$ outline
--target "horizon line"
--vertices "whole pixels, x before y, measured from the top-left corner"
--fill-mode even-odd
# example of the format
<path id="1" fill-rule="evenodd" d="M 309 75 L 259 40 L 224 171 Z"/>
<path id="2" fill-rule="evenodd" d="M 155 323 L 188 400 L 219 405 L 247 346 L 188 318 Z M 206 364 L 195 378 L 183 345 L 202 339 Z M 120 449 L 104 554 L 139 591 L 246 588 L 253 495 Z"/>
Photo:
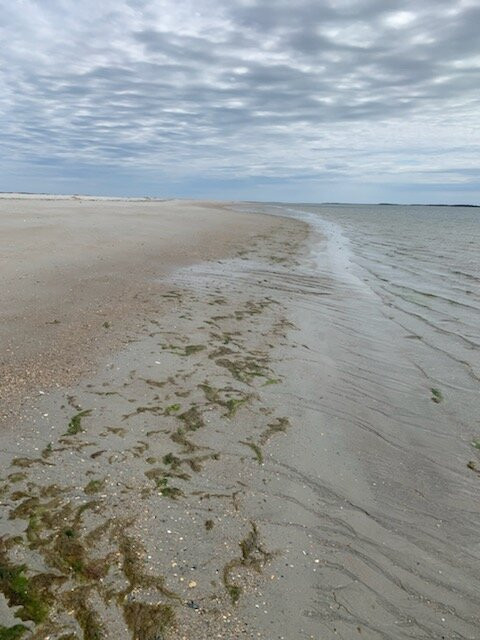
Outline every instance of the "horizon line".
<path id="1" fill-rule="evenodd" d="M 411 202 L 407 203 L 393 202 L 371 202 L 311 201 L 252 200 L 247 199 L 243 200 L 229 199 L 201 198 L 186 196 L 155 196 L 143 195 L 133 196 L 111 195 L 104 195 L 81 193 L 62 193 L 42 192 L 12 191 L 0 191 L 0 198 L 3 196 L 39 196 L 69 198 L 92 198 L 108 200 L 144 200 L 155 201 L 178 200 L 216 201 L 221 202 L 238 202 L 268 204 L 290 204 L 342 206 L 402 206 L 455 207 L 480 208 L 480 204 L 456 203 L 437 203 L 433 202 L 425 203 L 419 203 Z"/>

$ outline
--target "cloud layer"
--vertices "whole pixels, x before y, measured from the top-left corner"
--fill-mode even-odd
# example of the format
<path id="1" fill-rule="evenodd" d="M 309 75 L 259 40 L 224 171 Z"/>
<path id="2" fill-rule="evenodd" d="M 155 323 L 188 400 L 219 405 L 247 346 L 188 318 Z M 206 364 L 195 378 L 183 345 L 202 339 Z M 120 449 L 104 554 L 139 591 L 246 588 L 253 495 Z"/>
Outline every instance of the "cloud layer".
<path id="1" fill-rule="evenodd" d="M 155 0 L 82 0 L 21 0 L 4 5 L 0 33 L 0 124 L 1 190 L 94 191 L 98 193 L 203 195 L 304 200 L 384 198 L 391 199 L 446 199 L 480 200 L 480 38 L 480 6 L 477 0 L 425 0 L 421 2 L 370 0 L 228 0 Z"/>

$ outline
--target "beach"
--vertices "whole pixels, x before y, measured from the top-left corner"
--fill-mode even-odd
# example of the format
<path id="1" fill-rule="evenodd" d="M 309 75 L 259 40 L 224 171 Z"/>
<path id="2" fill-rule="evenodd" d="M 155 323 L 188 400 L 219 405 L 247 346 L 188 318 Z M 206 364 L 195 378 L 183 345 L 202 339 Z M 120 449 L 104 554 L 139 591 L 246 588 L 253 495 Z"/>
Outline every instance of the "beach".
<path id="1" fill-rule="evenodd" d="M 0 331 L 2 354 L 0 369 L 2 380 L 1 397 L 5 396 L 0 414 L 4 420 L 15 406 L 15 395 L 23 395 L 27 389 L 41 389 L 44 384 L 64 384 L 87 368 L 92 353 L 106 352 L 114 343 L 117 347 L 126 338 L 120 332 L 135 325 L 135 315 L 140 313 L 153 289 L 158 288 L 157 277 L 181 266 L 228 255 L 235 246 L 279 224 L 263 219 L 244 217 L 225 217 L 221 206 L 184 201 L 155 201 L 46 196 L 35 198 L 20 195 L 0 198 L 1 249 L 2 253 Z M 104 323 L 111 325 L 111 331 L 102 330 Z"/>
<path id="2" fill-rule="evenodd" d="M 183 640 L 254 638 L 286 640 L 477 638 L 480 625 L 479 468 L 473 378 L 444 379 L 431 358 L 424 332 L 399 324 L 396 312 L 368 281 L 366 268 L 352 259 L 347 239 L 322 211 L 284 205 L 8 196 L 0 199 L 1 304 L 0 559 L 0 628 L 10 629 L 8 638 Z M 456 402 L 467 408 L 465 414 L 456 412 Z"/>

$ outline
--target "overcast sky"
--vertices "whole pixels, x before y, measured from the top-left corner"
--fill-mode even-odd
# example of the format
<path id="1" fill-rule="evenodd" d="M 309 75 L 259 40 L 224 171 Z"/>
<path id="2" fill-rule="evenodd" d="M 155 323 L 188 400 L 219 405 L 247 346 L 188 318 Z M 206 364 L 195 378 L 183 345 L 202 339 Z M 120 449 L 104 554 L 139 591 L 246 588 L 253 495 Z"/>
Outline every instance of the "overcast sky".
<path id="1" fill-rule="evenodd" d="M 184 196 L 269 200 L 318 201 L 480 202 L 480 0 L 167 0 L 6 0 L 1 3 L 0 38 L 0 191 L 31 191 L 125 195 Z"/>

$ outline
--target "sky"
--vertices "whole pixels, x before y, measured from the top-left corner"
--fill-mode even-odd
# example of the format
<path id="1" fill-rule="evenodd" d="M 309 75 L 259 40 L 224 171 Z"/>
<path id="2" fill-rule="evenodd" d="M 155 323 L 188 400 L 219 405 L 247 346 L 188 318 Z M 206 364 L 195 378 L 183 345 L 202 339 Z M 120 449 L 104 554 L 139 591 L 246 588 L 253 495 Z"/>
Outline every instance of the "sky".
<path id="1" fill-rule="evenodd" d="M 480 203 L 480 0 L 124 0 L 6 0 L 1 3 L 0 42 L 0 191 L 15 191 L 109 195 L 295 201 Z"/>

